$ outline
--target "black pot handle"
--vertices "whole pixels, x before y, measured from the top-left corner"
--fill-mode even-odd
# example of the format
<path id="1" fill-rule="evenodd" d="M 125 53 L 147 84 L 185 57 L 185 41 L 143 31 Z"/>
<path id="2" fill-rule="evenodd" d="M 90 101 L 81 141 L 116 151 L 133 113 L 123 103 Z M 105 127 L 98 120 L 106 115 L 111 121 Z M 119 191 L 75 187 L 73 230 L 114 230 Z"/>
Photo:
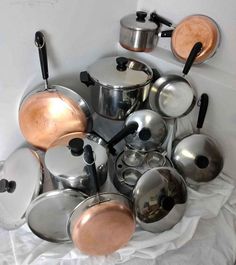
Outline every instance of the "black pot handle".
<path id="1" fill-rule="evenodd" d="M 99 193 L 100 189 L 99 181 L 98 177 L 95 163 L 93 153 L 92 147 L 90 145 L 86 145 L 85 147 L 84 145 L 84 160 L 86 164 L 86 169 L 89 176 L 89 179 L 93 181 L 91 182 L 94 182 L 95 192 L 91 186 L 91 195 L 93 195 L 95 193 Z"/>
<path id="2" fill-rule="evenodd" d="M 172 23 L 168 20 L 158 15 L 157 14 L 156 12 L 152 12 L 150 15 L 150 21 L 151 21 L 157 24 L 158 26 L 160 23 L 165 25 L 169 27 L 172 27 Z"/>
<path id="3" fill-rule="evenodd" d="M 201 129 L 203 126 L 204 121 L 206 116 L 207 108 L 208 110 L 209 99 L 208 95 L 205 93 L 203 93 L 200 98 L 200 105 L 198 117 L 197 124 L 197 129 Z"/>
<path id="4" fill-rule="evenodd" d="M 156 82 L 155 81 L 159 78 L 160 78 L 161 74 L 160 73 L 156 68 L 152 68 L 153 76 L 151 82 L 152 84 Z"/>
<path id="5" fill-rule="evenodd" d="M 184 66 L 182 73 L 185 75 L 187 75 L 194 62 L 194 61 L 199 53 L 201 52 L 202 48 L 202 43 L 200 42 L 199 42 L 195 43 L 195 44 L 190 52 L 190 53 Z"/>
<path id="6" fill-rule="evenodd" d="M 160 32 L 160 37 L 172 37 L 173 31 L 175 30 L 167 30 Z"/>
<path id="7" fill-rule="evenodd" d="M 36 45 L 38 49 L 40 62 L 41 68 L 42 76 L 44 80 L 47 80 L 49 76 L 48 69 L 47 52 L 46 45 L 46 41 L 44 36 L 42 32 L 41 31 L 37 31 L 35 34 L 35 45 Z"/>
<path id="8" fill-rule="evenodd" d="M 114 136 L 112 138 L 107 144 L 107 147 L 109 151 L 112 155 L 115 155 L 116 152 L 114 148 L 113 147 L 123 139 L 127 136 L 135 132 L 138 128 L 138 123 L 136 122 L 132 122 L 127 125 Z"/>
<path id="9" fill-rule="evenodd" d="M 87 71 L 84 71 L 80 73 L 80 81 L 83 83 L 88 87 L 95 84 L 94 80 L 93 80 Z"/>

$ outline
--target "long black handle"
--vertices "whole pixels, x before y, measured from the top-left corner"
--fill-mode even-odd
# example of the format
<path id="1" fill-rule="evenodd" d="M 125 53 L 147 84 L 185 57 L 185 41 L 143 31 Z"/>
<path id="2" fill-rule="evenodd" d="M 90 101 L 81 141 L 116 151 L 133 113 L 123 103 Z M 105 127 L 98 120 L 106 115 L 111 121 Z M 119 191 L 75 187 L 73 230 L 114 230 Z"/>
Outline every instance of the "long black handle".
<path id="1" fill-rule="evenodd" d="M 138 128 L 138 123 L 136 122 L 132 122 L 127 125 L 120 131 L 114 136 L 112 138 L 107 144 L 107 147 L 111 154 L 113 154 L 115 153 L 114 146 L 115 145 L 127 136 L 135 132 Z"/>
<path id="2" fill-rule="evenodd" d="M 156 23 L 157 24 L 161 23 L 162 24 L 163 24 L 169 27 L 172 27 L 172 22 L 171 22 L 168 20 L 158 15 L 156 14 L 158 13 L 152 12 L 150 16 L 150 21 L 152 21 Z"/>
<path id="3" fill-rule="evenodd" d="M 173 31 L 175 30 L 167 30 L 160 32 L 160 37 L 172 37 Z"/>
<path id="4" fill-rule="evenodd" d="M 96 167 L 93 155 L 92 147 L 90 145 L 86 145 L 85 147 L 84 145 L 84 158 L 86 165 L 87 171 L 91 180 L 93 180 L 95 187 L 95 193 L 99 193 L 100 189 L 99 181 L 98 179 Z M 93 193 L 93 189 L 91 189 L 91 193 Z"/>
<path id="5" fill-rule="evenodd" d="M 206 115 L 207 109 L 208 109 L 209 99 L 208 95 L 205 93 L 203 93 L 200 98 L 200 105 L 198 117 L 197 124 L 197 128 L 200 129 L 204 126 L 203 125 Z"/>
<path id="6" fill-rule="evenodd" d="M 48 69 L 47 52 L 46 47 L 46 43 L 45 38 L 42 32 L 38 31 L 35 34 L 35 43 L 38 48 L 40 61 L 42 76 L 44 80 L 47 80 L 49 76 Z"/>
<path id="7" fill-rule="evenodd" d="M 194 61 L 201 50 L 202 48 L 202 43 L 200 42 L 199 42 L 195 43 L 195 44 L 190 52 L 190 53 L 184 66 L 182 73 L 185 75 L 187 75 L 194 62 Z"/>

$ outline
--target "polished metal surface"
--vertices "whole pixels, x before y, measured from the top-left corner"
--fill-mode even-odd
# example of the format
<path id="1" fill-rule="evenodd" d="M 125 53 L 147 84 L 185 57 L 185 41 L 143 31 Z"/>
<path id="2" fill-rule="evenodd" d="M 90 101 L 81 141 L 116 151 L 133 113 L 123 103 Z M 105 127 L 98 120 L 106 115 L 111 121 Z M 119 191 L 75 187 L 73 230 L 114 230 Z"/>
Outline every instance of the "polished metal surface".
<path id="1" fill-rule="evenodd" d="M 132 14 L 124 17 L 120 20 L 120 34 L 119 41 L 122 46 L 126 49 L 133 51 L 140 52 L 146 52 L 150 51 L 156 47 L 157 43 L 158 37 L 157 33 L 158 27 L 154 22 L 152 22 L 147 18 L 144 22 L 140 22 L 136 20 L 136 14 Z"/>
<path id="2" fill-rule="evenodd" d="M 197 182 L 206 182 L 211 180 L 218 176 L 221 171 L 223 167 L 224 162 L 222 152 L 219 146 L 215 140 L 210 137 L 206 135 L 200 134 L 195 134 L 187 137 L 181 140 L 174 144 L 173 152 L 172 156 L 172 160 L 175 166 L 180 173 L 184 178 L 188 178 L 193 180 Z"/>
<path id="3" fill-rule="evenodd" d="M 123 162 L 128 166 L 134 167 L 139 166 L 142 164 L 145 157 L 145 154 L 136 150 L 131 149 L 127 147 L 125 147 L 122 158 Z"/>
<path id="4" fill-rule="evenodd" d="M 154 111 L 158 112 L 162 117 L 167 118 L 177 118 L 182 117 L 188 114 L 193 108 L 196 102 L 196 94 L 195 90 L 191 87 L 190 83 L 184 78 L 180 76 L 176 75 L 166 75 L 168 76 L 163 76 L 157 79 L 157 80 L 152 86 L 150 90 L 149 98 L 149 102 L 150 108 Z"/>
<path id="5" fill-rule="evenodd" d="M 42 88 L 37 89 L 29 93 L 21 102 L 19 110 L 19 123 L 22 134 L 28 142 L 37 147 L 43 149 L 47 149 L 53 141 L 54 141 L 59 137 L 69 132 L 73 132 L 77 131 L 84 132 L 91 130 L 92 126 L 92 118 L 89 106 L 77 93 L 65 87 L 55 85 L 57 86 L 51 86 L 47 91 Z"/>
<path id="6" fill-rule="evenodd" d="M 25 223 L 25 216 L 27 209 L 32 201 L 39 193 L 42 186 L 43 176 L 43 170 L 37 155 L 35 152 L 28 148 L 20 148 L 13 152 L 3 163 L 1 170 L 1 178 L 5 179 L 9 181 L 13 181 L 17 184 L 15 190 L 11 193 L 6 192 L 0 193 L 0 227 L 9 230 L 17 229 L 18 228 Z"/>
<path id="7" fill-rule="evenodd" d="M 112 180 L 115 186 L 119 192 L 129 197 L 131 197 L 134 188 L 139 178 L 146 172 L 151 169 L 155 167 L 160 167 L 164 166 L 173 167 L 172 162 L 163 154 L 157 151 L 145 152 L 142 153 L 138 151 L 130 149 L 128 150 L 132 151 L 132 158 L 131 156 L 132 165 L 128 165 L 129 161 L 125 154 L 128 149 L 127 146 L 124 151 L 119 154 L 115 162 L 111 162 L 112 166 L 110 166 L 110 175 L 112 176 Z M 135 153 L 141 155 L 142 159 L 135 161 Z"/>
<path id="8" fill-rule="evenodd" d="M 204 15 L 191 15 L 182 20 L 177 26 L 173 33 L 171 41 L 171 48 L 173 53 L 177 59 L 183 62 L 187 60 L 189 54 L 193 46 L 197 42 L 202 42 L 203 46 L 201 51 L 194 61 L 195 64 L 201 63 L 205 61 L 214 55 L 219 45 L 220 41 L 220 31 L 215 21 L 209 17 Z"/>
<path id="9" fill-rule="evenodd" d="M 145 109 L 143 110 L 139 110 L 134 112 L 128 116 L 125 122 L 126 126 L 127 125 L 132 122 L 137 122 L 138 124 L 138 128 L 136 132 L 130 135 L 125 138 L 126 144 L 128 146 L 132 149 L 135 149 L 141 151 L 148 151 L 157 150 L 161 145 L 164 141 L 167 135 L 167 127 L 166 123 L 159 114 L 151 110 Z M 150 138 L 144 140 L 140 137 L 140 133 L 145 130 L 147 130 L 150 134 Z"/>
<path id="10" fill-rule="evenodd" d="M 107 58 L 103 58 L 96 62 L 88 68 L 88 73 L 95 82 L 91 89 L 92 89 L 92 105 L 96 112 L 106 118 L 117 120 L 122 120 L 133 111 L 138 108 L 140 104 L 146 100 L 148 96 L 151 80 L 153 76 L 153 73 L 151 68 L 142 62 L 128 58 L 127 70 L 123 71 L 118 71 L 116 68 L 117 65 L 116 60 L 117 57 L 109 57 Z"/>
<path id="11" fill-rule="evenodd" d="M 115 251 L 126 244 L 132 236 L 135 230 L 135 219 L 131 209 L 131 205 L 128 199 L 122 195 L 114 193 L 103 193 L 101 194 L 90 197 L 78 205 L 74 210 L 69 219 L 68 226 L 68 233 L 72 239 L 75 246 L 88 255 L 106 255 Z"/>
<path id="12" fill-rule="evenodd" d="M 88 144 L 92 147 L 94 154 L 95 162 L 100 185 L 103 185 L 106 180 L 107 176 L 107 166 L 108 158 L 105 146 L 105 142 L 99 137 L 93 134 L 87 134 L 78 132 L 67 134 L 55 140 L 46 152 L 45 157 L 45 164 L 47 168 L 53 176 L 63 183 L 65 187 L 70 188 L 74 188 L 82 190 L 85 192 L 88 192 L 90 188 L 90 180 L 88 175 L 85 169 L 86 165 L 84 161 L 83 155 L 77 156 L 72 155 L 69 145 L 70 140 L 77 138 L 83 139 L 84 143 L 84 146 Z"/>
<path id="13" fill-rule="evenodd" d="M 142 176 L 138 181 L 133 191 L 133 196 L 134 206 L 136 218 L 139 223 L 143 229 L 148 231 L 155 232 L 161 232 L 168 229 L 172 227 L 180 220 L 184 213 L 186 205 L 187 197 L 187 189 L 186 184 L 183 178 L 177 172 L 174 168 L 162 167 L 151 169 L 144 174 Z"/>
<path id="14" fill-rule="evenodd" d="M 71 241 L 67 232 L 67 225 L 68 219 L 70 215 L 76 206 L 86 198 L 86 195 L 76 191 L 68 189 L 63 190 L 51 191 L 50 192 L 44 193 L 37 197 L 31 204 L 27 211 L 27 221 L 28 225 L 32 232 L 42 239 L 52 242 L 61 243 Z"/>

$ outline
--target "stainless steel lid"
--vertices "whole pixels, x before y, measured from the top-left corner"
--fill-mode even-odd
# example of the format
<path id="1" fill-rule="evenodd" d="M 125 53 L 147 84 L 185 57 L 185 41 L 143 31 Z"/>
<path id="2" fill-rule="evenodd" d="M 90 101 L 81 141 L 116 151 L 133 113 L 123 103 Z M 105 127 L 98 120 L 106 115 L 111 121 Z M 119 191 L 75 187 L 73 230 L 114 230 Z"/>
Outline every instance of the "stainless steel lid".
<path id="1" fill-rule="evenodd" d="M 130 29 L 141 31 L 153 31 L 157 29 L 158 29 L 158 25 L 148 19 L 147 17 L 147 13 L 142 11 L 137 11 L 136 14 L 131 14 L 124 17 L 120 20 L 120 25 L 123 27 Z"/>
<path id="2" fill-rule="evenodd" d="M 47 168 L 53 175 L 58 177 L 67 179 L 72 181 L 78 177 L 86 175 L 85 167 L 86 165 L 84 161 L 83 154 L 83 146 L 87 145 L 87 144 L 91 145 L 92 149 L 94 153 L 94 156 L 96 167 L 106 164 L 108 159 L 105 144 L 102 139 L 92 134 L 85 134 L 73 133 L 68 135 L 66 143 L 63 139 L 66 137 L 62 137 L 61 140 L 62 143 L 60 143 L 60 139 L 58 140 L 58 144 L 54 145 L 46 151 L 45 158 L 45 164 Z M 75 137 L 73 138 L 78 140 L 80 145 L 78 151 L 76 146 L 75 150 L 72 142 L 73 134 Z M 80 136 L 82 138 L 77 138 Z"/>
<path id="3" fill-rule="evenodd" d="M 1 171 L 0 190 L 1 190 L 0 195 L 0 226 L 8 230 L 16 229 L 25 223 L 25 216 L 27 209 L 31 202 L 39 193 L 42 183 L 43 174 L 40 162 L 38 158 L 36 153 L 31 150 L 27 148 L 20 148 L 12 153 L 3 163 Z"/>
<path id="4" fill-rule="evenodd" d="M 52 242 L 60 243 L 70 241 L 69 236 L 67 232 L 67 224 L 69 217 L 76 206 L 84 200 L 87 196 L 80 192 L 75 191 L 73 190 L 68 189 L 64 190 L 59 190 L 47 192 L 42 194 L 35 199 L 31 204 L 27 212 L 27 221 L 30 228 L 34 234 L 43 239 Z"/>
<path id="5" fill-rule="evenodd" d="M 175 169 L 166 167 L 158 167 L 150 170 L 143 174 L 139 179 L 133 191 L 133 196 L 135 213 L 138 221 L 142 223 L 155 223 L 163 218 L 171 212 L 175 205 L 180 204 L 184 204 L 187 199 L 187 190 L 185 182 L 183 178 L 179 175 Z"/>
<path id="6" fill-rule="evenodd" d="M 149 151 L 158 149 L 165 139 L 167 135 L 167 128 L 166 123 L 159 114 L 151 110 L 144 109 L 146 110 L 140 110 L 136 111 L 129 115 L 125 122 L 126 126 L 132 122 L 138 122 L 138 128 L 135 133 L 130 135 L 125 138 L 127 145 L 132 148 L 144 151 Z"/>
<path id="7" fill-rule="evenodd" d="M 210 137 L 206 135 L 200 134 L 195 134 L 187 137 L 178 142 L 173 149 L 172 160 L 176 167 L 183 177 L 191 179 L 197 182 L 206 182 L 211 180 L 215 178 L 220 172 L 223 168 L 223 157 L 219 147 L 215 140 Z"/>
<path id="8" fill-rule="evenodd" d="M 97 60 L 95 63 L 88 67 L 88 72 L 93 80 L 104 86 L 112 88 L 126 88 L 144 86 L 150 82 L 153 75 L 152 69 L 148 66 L 142 62 L 130 58 L 122 57 L 108 57 Z"/>

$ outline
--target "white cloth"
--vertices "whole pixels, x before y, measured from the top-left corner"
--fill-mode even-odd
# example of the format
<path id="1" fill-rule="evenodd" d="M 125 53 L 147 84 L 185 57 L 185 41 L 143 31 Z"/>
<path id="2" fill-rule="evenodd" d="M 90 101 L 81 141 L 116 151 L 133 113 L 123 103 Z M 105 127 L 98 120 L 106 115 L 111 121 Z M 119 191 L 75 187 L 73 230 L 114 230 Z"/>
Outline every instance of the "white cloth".
<path id="1" fill-rule="evenodd" d="M 0 229 L 0 236 L 2 244 L 0 244 L 0 264 L 44 265 L 48 264 L 52 265 L 56 264 L 71 265 L 77 264 L 82 265 L 94 265 L 137 264 L 145 259 L 145 264 L 158 264 L 165 265 L 169 264 L 214 265 L 232 264 L 235 259 L 236 247 L 236 220 L 234 220 L 236 213 L 236 192 L 233 192 L 234 188 L 233 182 L 226 176 L 222 175 L 211 182 L 199 187 L 198 192 L 188 188 L 189 193 L 189 197 L 186 211 L 184 216 L 180 222 L 170 230 L 159 234 L 149 233 L 138 228 L 134 235 L 127 245 L 111 255 L 104 257 L 90 257 L 81 253 L 70 244 L 56 244 L 47 242 L 38 238 L 31 233 L 26 225 L 17 230 L 8 232 Z"/>

